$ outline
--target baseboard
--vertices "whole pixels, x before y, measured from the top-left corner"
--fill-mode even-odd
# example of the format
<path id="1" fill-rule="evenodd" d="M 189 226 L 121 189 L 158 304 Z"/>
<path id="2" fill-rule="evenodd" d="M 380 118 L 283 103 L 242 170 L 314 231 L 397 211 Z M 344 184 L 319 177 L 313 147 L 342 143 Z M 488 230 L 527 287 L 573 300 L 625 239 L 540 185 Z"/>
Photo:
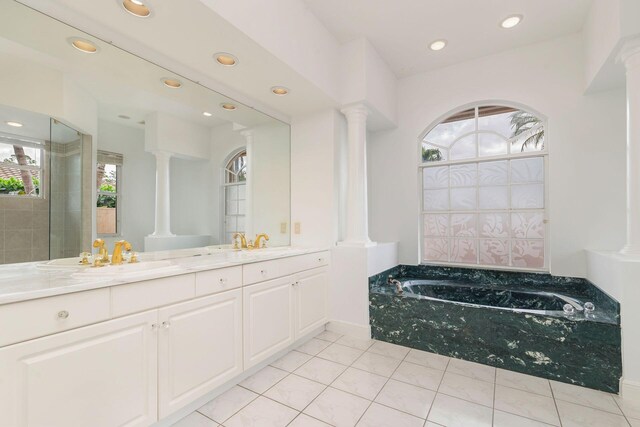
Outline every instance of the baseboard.
<path id="1" fill-rule="evenodd" d="M 640 382 L 628 381 L 621 379 L 620 393 L 621 397 L 627 400 L 640 401 Z"/>
<path id="2" fill-rule="evenodd" d="M 327 330 L 341 334 L 351 336 L 356 338 L 367 339 L 371 338 L 371 329 L 370 325 L 363 325 L 347 322 L 334 320 L 329 322 L 326 326 Z"/>

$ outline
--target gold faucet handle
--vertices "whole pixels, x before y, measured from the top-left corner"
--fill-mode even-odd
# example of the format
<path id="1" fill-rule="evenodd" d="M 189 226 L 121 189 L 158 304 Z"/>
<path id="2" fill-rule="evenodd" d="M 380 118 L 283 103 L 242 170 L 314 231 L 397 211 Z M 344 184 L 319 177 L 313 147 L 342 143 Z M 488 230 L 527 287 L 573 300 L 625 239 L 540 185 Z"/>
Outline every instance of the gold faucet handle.
<path id="1" fill-rule="evenodd" d="M 131 252 L 131 255 L 128 262 L 131 263 L 135 263 L 139 262 L 137 256 L 138 258 L 138 256 L 137 252 Z"/>
<path id="2" fill-rule="evenodd" d="M 90 252 L 83 252 L 79 255 L 81 259 L 79 262 L 79 264 L 84 265 L 89 265 L 90 263 L 89 259 L 92 255 L 92 253 Z"/>

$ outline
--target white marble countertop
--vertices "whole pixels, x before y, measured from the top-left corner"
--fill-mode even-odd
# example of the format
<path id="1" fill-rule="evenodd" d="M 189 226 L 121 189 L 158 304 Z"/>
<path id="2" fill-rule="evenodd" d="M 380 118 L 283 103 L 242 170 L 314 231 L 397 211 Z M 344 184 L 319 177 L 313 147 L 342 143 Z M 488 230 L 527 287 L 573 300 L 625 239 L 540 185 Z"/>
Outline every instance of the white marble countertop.
<path id="1" fill-rule="evenodd" d="M 15 264 L 0 266 L 0 305 L 45 297 L 119 285 L 129 283 L 228 267 L 300 255 L 328 250 L 328 248 L 277 247 L 255 250 L 242 250 L 199 248 L 160 252 L 140 253 L 138 257 L 140 263 L 96 268 L 78 265 L 79 258 L 70 258 L 50 261 Z"/>

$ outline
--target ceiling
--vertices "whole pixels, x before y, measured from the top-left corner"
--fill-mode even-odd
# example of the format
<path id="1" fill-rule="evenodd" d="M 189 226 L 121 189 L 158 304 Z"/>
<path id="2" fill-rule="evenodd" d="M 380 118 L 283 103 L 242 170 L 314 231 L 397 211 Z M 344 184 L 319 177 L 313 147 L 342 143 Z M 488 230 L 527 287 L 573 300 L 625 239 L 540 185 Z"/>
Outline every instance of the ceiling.
<path id="1" fill-rule="evenodd" d="M 364 36 L 369 40 L 399 78 L 461 62 L 580 31 L 588 12 L 592 0 L 303 0 L 311 11 L 342 44 Z M 525 17 L 519 26 L 509 30 L 499 27 L 500 21 L 511 14 L 520 14 Z M 449 43 L 444 50 L 437 52 L 429 50 L 428 45 L 436 39 L 446 39 Z"/>

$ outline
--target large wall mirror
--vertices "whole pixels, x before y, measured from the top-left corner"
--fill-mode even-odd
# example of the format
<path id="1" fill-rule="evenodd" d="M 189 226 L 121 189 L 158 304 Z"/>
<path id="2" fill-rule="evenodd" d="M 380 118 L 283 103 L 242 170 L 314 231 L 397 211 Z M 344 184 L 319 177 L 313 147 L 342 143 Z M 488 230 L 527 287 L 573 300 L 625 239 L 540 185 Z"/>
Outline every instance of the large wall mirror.
<path id="1" fill-rule="evenodd" d="M 129 241 L 137 252 L 145 252 L 230 245 L 236 232 L 246 233 L 248 239 L 259 233 L 269 234 L 269 247 L 290 244 L 290 129 L 288 125 L 14 1 L 0 0 L 0 67 L 3 77 L 0 81 L 0 222 L 3 244 L 0 248 L 0 263 L 39 261 L 76 256 L 90 249 L 93 239 L 102 238 L 109 244 L 122 239 Z"/>

